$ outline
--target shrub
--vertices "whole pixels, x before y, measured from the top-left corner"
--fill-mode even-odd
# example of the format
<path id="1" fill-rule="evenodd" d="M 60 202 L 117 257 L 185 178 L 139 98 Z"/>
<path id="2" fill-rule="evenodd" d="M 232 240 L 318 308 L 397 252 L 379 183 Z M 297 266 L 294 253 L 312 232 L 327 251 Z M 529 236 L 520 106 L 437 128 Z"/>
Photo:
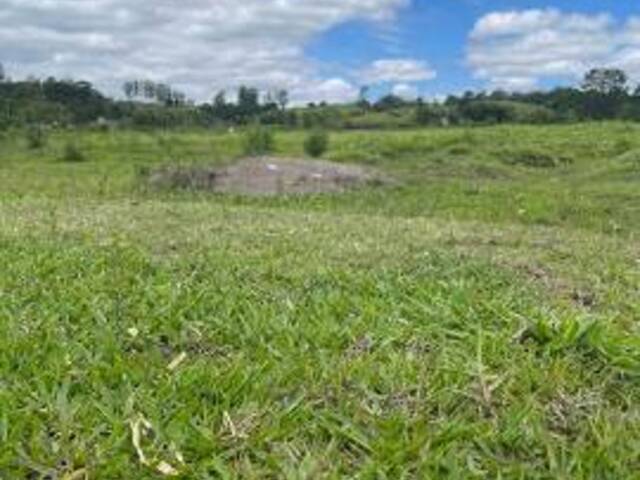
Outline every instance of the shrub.
<path id="1" fill-rule="evenodd" d="M 261 125 L 257 125 L 250 128 L 246 131 L 244 139 L 244 153 L 251 156 L 260 155 L 264 155 L 272 152 L 274 148 L 274 136 L 271 130 Z"/>
<path id="2" fill-rule="evenodd" d="M 74 143 L 69 142 L 65 145 L 61 160 L 67 162 L 74 163 L 78 163 L 86 161 L 87 159 L 85 155 Z"/>
<path id="3" fill-rule="evenodd" d="M 316 158 L 321 156 L 328 150 L 329 144 L 329 136 L 327 132 L 323 131 L 317 131 L 309 134 L 306 139 L 304 143 L 304 149 L 307 154 L 312 157 Z"/>
<path id="4" fill-rule="evenodd" d="M 38 126 L 32 126 L 27 129 L 26 134 L 27 145 L 29 149 L 38 149 L 43 148 L 46 144 L 47 139 L 44 131 L 41 126 L 37 125 Z"/>

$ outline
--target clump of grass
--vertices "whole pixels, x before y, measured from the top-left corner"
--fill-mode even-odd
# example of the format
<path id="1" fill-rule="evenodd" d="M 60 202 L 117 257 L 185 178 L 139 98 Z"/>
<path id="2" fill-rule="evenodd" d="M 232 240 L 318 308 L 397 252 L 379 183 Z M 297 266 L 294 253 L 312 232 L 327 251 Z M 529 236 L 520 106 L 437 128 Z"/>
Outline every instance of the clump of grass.
<path id="1" fill-rule="evenodd" d="M 87 161 L 86 155 L 82 151 L 75 143 L 71 142 L 67 142 L 64 147 L 60 160 L 64 162 L 71 163 L 79 163 Z"/>
<path id="2" fill-rule="evenodd" d="M 614 145 L 614 151 L 616 155 L 622 155 L 629 151 L 633 149 L 633 143 L 627 138 L 624 138 L 617 140 Z"/>
<path id="3" fill-rule="evenodd" d="M 261 125 L 256 125 L 249 128 L 246 132 L 244 138 L 244 153 L 250 156 L 261 155 L 265 155 L 273 152 L 275 145 L 275 138 L 272 130 Z"/>
<path id="4" fill-rule="evenodd" d="M 574 163 L 572 158 L 564 156 L 555 156 L 545 152 L 530 150 L 524 150 L 513 152 L 507 151 L 499 154 L 503 162 L 512 165 L 516 165 L 534 168 L 553 168 Z"/>
<path id="5" fill-rule="evenodd" d="M 616 157 L 616 160 L 621 163 L 630 165 L 632 167 L 640 167 L 640 149 L 633 149 L 626 152 Z"/>
<path id="6" fill-rule="evenodd" d="M 38 125 L 34 125 L 29 127 L 26 131 L 26 135 L 27 147 L 30 149 L 35 150 L 43 148 L 47 142 L 47 137 L 42 126 Z"/>
<path id="7" fill-rule="evenodd" d="M 305 140 L 304 145 L 304 149 L 307 154 L 312 157 L 316 158 L 320 157 L 325 154 L 329 147 L 329 135 L 326 131 L 322 130 L 318 130 L 309 134 Z"/>

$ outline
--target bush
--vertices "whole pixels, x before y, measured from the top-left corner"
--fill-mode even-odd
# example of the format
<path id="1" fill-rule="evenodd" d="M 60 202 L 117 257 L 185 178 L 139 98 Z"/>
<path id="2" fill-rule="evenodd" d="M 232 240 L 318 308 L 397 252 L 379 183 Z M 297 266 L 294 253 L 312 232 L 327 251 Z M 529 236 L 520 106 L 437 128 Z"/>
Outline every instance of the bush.
<path id="1" fill-rule="evenodd" d="M 260 155 L 264 155 L 270 153 L 274 150 L 274 137 L 273 132 L 269 129 L 259 125 L 250 128 L 246 131 L 244 139 L 244 153 L 251 156 Z"/>
<path id="2" fill-rule="evenodd" d="M 44 131 L 42 127 L 38 125 L 39 126 L 32 126 L 27 129 L 26 134 L 27 145 L 29 149 L 39 149 L 43 148 L 46 144 L 47 139 Z"/>
<path id="3" fill-rule="evenodd" d="M 304 143 L 304 149 L 307 154 L 312 157 L 316 158 L 321 156 L 328 150 L 329 144 L 329 135 L 324 131 L 317 131 L 309 134 L 306 139 Z"/>
<path id="4" fill-rule="evenodd" d="M 78 163 L 86 161 L 87 159 L 83 152 L 75 144 L 68 142 L 65 146 L 61 159 L 62 161 L 67 162 L 74 163 Z"/>

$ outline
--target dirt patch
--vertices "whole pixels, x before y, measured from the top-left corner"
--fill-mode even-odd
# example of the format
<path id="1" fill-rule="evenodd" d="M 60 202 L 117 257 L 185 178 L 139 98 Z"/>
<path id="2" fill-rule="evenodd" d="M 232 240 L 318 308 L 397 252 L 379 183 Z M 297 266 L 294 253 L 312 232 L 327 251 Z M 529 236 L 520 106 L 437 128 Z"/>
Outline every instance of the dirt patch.
<path id="1" fill-rule="evenodd" d="M 390 183 L 389 179 L 371 169 L 356 165 L 346 165 L 326 161 L 286 158 L 259 157 L 244 159 L 230 166 L 220 167 L 194 166 L 190 167 L 178 166 L 164 167 L 149 173 L 147 180 L 151 186 L 159 188 L 201 190 L 214 192 L 253 195 L 306 194 L 323 193 L 338 193 L 354 188 L 370 185 L 379 185 Z"/>

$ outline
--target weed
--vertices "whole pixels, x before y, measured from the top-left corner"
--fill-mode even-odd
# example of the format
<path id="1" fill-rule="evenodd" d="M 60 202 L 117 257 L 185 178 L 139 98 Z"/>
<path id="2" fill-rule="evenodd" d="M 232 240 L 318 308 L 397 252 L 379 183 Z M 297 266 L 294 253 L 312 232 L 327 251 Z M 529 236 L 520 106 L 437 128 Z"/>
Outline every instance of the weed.
<path id="1" fill-rule="evenodd" d="M 320 157 L 325 154 L 329 147 L 329 136 L 327 132 L 319 130 L 311 133 L 306 137 L 304 144 L 304 149 L 307 154 L 312 157 L 316 158 Z"/>
<path id="2" fill-rule="evenodd" d="M 250 156 L 261 155 L 265 155 L 273 152 L 275 143 L 274 134 L 270 128 L 259 125 L 255 125 L 247 129 L 244 135 L 244 154 Z"/>
<path id="3" fill-rule="evenodd" d="M 87 161 L 87 158 L 80 148 L 76 144 L 72 142 L 67 142 L 64 147 L 60 160 L 64 162 L 73 163 L 79 163 Z"/>
<path id="4" fill-rule="evenodd" d="M 45 132 L 42 126 L 38 125 L 33 125 L 28 127 L 25 134 L 28 148 L 33 150 L 42 148 L 46 145 L 47 141 L 47 137 Z"/>

